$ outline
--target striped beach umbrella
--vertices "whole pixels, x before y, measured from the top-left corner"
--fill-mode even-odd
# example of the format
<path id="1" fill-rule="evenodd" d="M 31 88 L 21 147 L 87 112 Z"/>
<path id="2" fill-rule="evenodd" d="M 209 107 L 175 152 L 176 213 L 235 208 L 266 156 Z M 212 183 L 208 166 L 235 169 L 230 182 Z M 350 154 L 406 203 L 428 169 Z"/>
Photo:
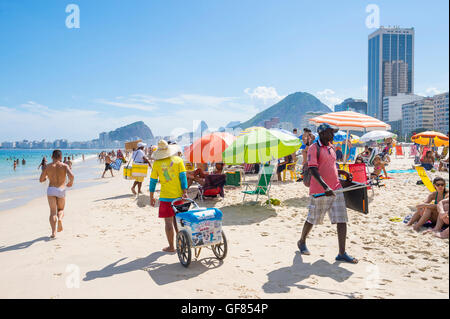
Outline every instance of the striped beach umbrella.
<path id="1" fill-rule="evenodd" d="M 377 119 L 367 115 L 355 112 L 349 111 L 344 111 L 340 112 L 333 112 L 316 117 L 308 120 L 317 126 L 323 123 L 326 123 L 339 129 L 345 131 L 362 131 L 385 130 L 390 130 L 391 126 Z"/>

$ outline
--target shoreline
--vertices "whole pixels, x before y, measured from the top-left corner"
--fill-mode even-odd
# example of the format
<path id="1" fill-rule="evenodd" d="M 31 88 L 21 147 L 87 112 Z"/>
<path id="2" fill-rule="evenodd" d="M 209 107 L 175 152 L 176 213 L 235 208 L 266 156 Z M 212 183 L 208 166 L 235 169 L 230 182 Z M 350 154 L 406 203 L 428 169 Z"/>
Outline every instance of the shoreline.
<path id="1" fill-rule="evenodd" d="M 0 181 L 0 213 L 6 210 L 20 207 L 25 205 L 29 202 L 41 196 L 45 196 L 48 182 L 42 183 L 39 182 L 39 178 L 41 171 L 33 175 L 23 175 L 15 177 L 2 179 Z M 97 156 L 93 154 L 85 156 L 85 161 L 74 161 L 72 168 L 75 174 L 76 182 L 73 188 L 67 190 L 69 191 L 92 186 L 97 184 L 100 182 L 94 177 L 90 177 L 97 172 L 101 172 L 101 164 L 96 160 Z M 19 202 L 10 203 L 15 200 Z"/>

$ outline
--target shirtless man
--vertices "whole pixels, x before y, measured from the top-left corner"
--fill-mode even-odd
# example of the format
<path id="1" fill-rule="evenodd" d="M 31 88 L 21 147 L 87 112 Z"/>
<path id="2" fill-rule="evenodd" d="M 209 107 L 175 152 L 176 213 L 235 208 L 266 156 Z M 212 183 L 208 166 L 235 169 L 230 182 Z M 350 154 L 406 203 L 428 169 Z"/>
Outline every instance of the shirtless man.
<path id="1" fill-rule="evenodd" d="M 111 153 L 108 153 L 105 158 L 105 169 L 103 173 L 102 177 L 103 179 L 105 174 L 109 169 L 113 178 L 114 177 L 111 165 L 113 162 L 111 158 Z"/>
<path id="2" fill-rule="evenodd" d="M 52 156 L 53 162 L 47 165 L 40 177 L 40 181 L 41 183 L 46 181 L 48 176 L 49 182 L 49 186 L 47 190 L 47 194 L 50 211 L 49 221 L 51 226 L 52 232 L 50 238 L 55 238 L 57 230 L 59 232 L 63 230 L 62 223 L 62 219 L 64 215 L 65 199 L 65 187 L 71 187 L 73 184 L 74 176 L 68 165 L 61 162 L 62 158 L 62 152 L 59 150 L 54 150 Z M 65 186 L 66 175 L 68 176 L 69 182 Z"/>

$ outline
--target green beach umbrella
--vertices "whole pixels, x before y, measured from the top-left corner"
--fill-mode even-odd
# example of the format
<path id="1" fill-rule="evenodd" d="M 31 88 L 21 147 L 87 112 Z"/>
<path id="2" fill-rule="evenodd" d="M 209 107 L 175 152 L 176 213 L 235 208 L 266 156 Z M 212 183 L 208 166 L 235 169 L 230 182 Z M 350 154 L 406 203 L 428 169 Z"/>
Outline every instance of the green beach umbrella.
<path id="1" fill-rule="evenodd" d="M 274 130 L 268 130 L 264 128 L 258 128 L 245 135 L 240 136 L 222 153 L 223 157 L 223 162 L 228 165 L 245 163 L 249 164 L 262 163 L 278 159 L 291 154 L 297 151 L 301 144 L 300 139 L 293 135 Z"/>

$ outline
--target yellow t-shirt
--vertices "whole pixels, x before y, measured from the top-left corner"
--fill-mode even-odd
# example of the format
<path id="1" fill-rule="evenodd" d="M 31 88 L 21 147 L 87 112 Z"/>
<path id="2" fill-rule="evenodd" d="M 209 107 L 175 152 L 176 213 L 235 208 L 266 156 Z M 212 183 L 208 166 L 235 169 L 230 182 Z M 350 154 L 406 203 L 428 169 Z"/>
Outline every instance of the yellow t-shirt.
<path id="1" fill-rule="evenodd" d="M 180 173 L 186 172 L 183 160 L 177 156 L 173 156 L 168 158 L 160 160 L 156 160 L 153 165 L 152 172 L 150 177 L 153 179 L 159 179 L 161 186 L 160 200 L 162 198 L 172 199 L 175 198 L 182 197 L 183 193 L 181 186 L 180 177 Z"/>

